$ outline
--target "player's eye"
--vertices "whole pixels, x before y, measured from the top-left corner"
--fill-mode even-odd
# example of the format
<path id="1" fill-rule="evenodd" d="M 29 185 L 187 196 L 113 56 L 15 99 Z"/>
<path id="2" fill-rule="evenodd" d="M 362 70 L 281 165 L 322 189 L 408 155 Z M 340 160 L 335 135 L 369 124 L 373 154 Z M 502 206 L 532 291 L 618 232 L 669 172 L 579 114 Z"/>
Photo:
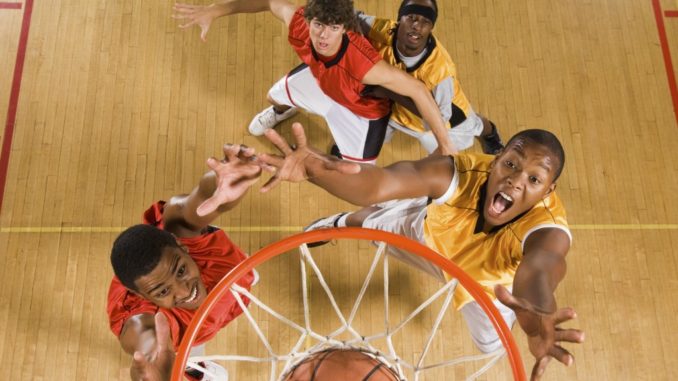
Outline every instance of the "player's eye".
<path id="1" fill-rule="evenodd" d="M 541 183 L 540 179 L 538 177 L 534 176 L 530 176 L 529 180 L 530 180 L 531 183 L 537 185 Z"/>
<path id="2" fill-rule="evenodd" d="M 512 161 L 508 160 L 506 160 L 505 163 L 506 166 L 510 168 L 515 169 L 516 167 L 516 166 Z"/>
<path id="3" fill-rule="evenodd" d="M 177 273 L 177 277 L 181 278 L 186 272 L 186 267 L 187 266 L 183 265 L 178 269 Z"/>
<path id="4" fill-rule="evenodd" d="M 338 25 L 332 25 L 331 28 L 332 31 L 336 32 L 340 30 L 340 26 Z"/>
<path id="5" fill-rule="evenodd" d="M 167 296 L 169 292 L 169 288 L 163 288 L 161 291 L 156 294 L 157 299 L 158 298 L 161 298 Z"/>

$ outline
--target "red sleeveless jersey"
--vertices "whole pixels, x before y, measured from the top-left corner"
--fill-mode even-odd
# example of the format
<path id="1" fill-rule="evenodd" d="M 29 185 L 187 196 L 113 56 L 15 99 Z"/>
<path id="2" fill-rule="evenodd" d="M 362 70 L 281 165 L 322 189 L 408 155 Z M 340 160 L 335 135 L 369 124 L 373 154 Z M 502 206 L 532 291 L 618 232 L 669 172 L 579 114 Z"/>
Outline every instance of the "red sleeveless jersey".
<path id="1" fill-rule="evenodd" d="M 387 115 L 390 111 L 390 100 L 362 96 L 361 94 L 365 87 L 362 80 L 365 75 L 381 58 L 379 54 L 363 36 L 349 30 L 343 37 L 341 46 L 336 56 L 327 62 L 323 62 L 321 58 L 313 48 L 309 33 L 309 27 L 304 18 L 304 8 L 299 8 L 294 15 L 289 25 L 288 40 L 303 62 L 308 65 L 323 92 L 335 101 L 348 109 L 355 114 L 368 119 L 379 119 Z"/>
<path id="2" fill-rule="evenodd" d="M 221 229 L 211 227 L 208 231 L 196 237 L 186 238 L 180 238 L 181 243 L 188 248 L 189 254 L 199 267 L 201 274 L 201 278 L 208 293 L 233 268 L 246 259 L 246 255 L 236 246 L 235 246 Z M 168 318 L 173 344 L 177 349 L 185 331 L 196 311 L 179 308 L 163 309 L 158 307 L 149 301 L 126 289 L 117 278 L 113 277 L 109 290 L 107 311 L 109 318 L 110 328 L 116 336 L 120 335 L 124 324 L 130 317 L 140 314 L 155 314 L 160 310 Z M 207 341 L 216 335 L 218 331 L 243 312 L 232 295 L 228 294 L 214 308 L 199 331 L 194 345 L 198 345 Z M 159 201 L 150 207 L 144 214 L 144 223 L 163 229 L 162 214 L 164 205 L 164 201 Z M 254 277 L 251 271 L 237 283 L 241 286 L 249 290 Z M 243 297 L 244 302 L 249 303 L 248 299 Z"/>

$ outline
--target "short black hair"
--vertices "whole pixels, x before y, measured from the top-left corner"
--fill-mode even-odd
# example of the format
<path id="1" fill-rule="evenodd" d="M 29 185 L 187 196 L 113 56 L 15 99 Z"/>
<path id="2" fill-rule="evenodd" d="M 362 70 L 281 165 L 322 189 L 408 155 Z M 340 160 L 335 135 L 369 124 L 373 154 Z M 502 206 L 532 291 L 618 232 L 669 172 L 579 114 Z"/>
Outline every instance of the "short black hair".
<path id="1" fill-rule="evenodd" d="M 320 22 L 327 25 L 342 25 L 348 30 L 355 30 L 356 23 L 356 19 L 354 7 L 352 0 L 309 0 L 304 8 L 304 18 L 310 22 L 314 17 Z"/>
<path id="2" fill-rule="evenodd" d="M 554 182 L 558 179 L 565 165 L 565 155 L 564 150 L 558 138 L 552 133 L 548 131 L 540 129 L 527 129 L 516 134 L 507 142 L 505 150 L 509 149 L 512 144 L 516 144 L 519 140 L 528 141 L 531 143 L 541 145 L 549 150 L 558 161 L 558 166 L 555 171 Z"/>
<path id="3" fill-rule="evenodd" d="M 129 289 L 134 291 L 138 291 L 135 281 L 140 277 L 148 274 L 159 264 L 164 247 L 179 247 L 175 237 L 170 233 L 153 226 L 144 224 L 138 224 L 127 229 L 118 236 L 114 242 L 111 254 L 111 263 L 115 274 L 124 286 Z"/>

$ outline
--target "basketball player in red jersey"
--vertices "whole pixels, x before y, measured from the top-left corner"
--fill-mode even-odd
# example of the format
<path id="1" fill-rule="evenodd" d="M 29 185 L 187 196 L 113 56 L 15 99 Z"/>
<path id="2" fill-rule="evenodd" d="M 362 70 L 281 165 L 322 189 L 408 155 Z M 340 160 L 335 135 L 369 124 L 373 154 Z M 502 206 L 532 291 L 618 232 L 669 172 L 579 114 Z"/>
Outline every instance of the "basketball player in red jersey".
<path id="1" fill-rule="evenodd" d="M 111 261 L 115 275 L 109 289 L 107 310 L 111 330 L 118 338 L 123 349 L 134 357 L 130 375 L 133 380 L 151 379 L 169 370 L 155 364 L 173 360 L 172 344 L 177 346 L 193 315 L 208 293 L 224 275 L 246 258 L 245 254 L 235 245 L 221 229 L 209 225 L 218 215 L 235 207 L 261 173 L 261 168 L 252 157 L 254 150 L 241 146 L 225 145 L 224 149 L 225 159 L 220 161 L 213 158 L 207 161 L 212 170 L 204 175 L 199 184 L 191 193 L 172 197 L 168 202 L 158 201 L 144 213 L 142 224 L 131 227 L 118 236 L 112 248 Z M 204 343 L 215 336 L 218 331 L 242 312 L 234 297 L 228 296 L 220 301 L 218 306 L 200 330 L 194 353 L 198 355 Z M 225 369 L 209 361 L 202 364 L 212 375 L 195 374 L 192 379 L 211 380 L 226 380 Z M 250 289 L 255 275 L 250 273 L 237 282 L 240 286 Z M 217 189 L 221 190 L 217 196 L 212 196 Z"/>
<path id="2" fill-rule="evenodd" d="M 362 95 L 367 85 L 379 85 L 393 92 L 412 99 L 426 124 L 432 130 L 442 154 L 450 154 L 456 152 L 437 104 L 424 83 L 386 63 L 363 36 L 354 31 L 356 19 L 352 0 L 309 0 L 306 6 L 301 8 L 285 0 L 223 0 L 208 6 L 176 4 L 174 18 L 187 21 L 181 27 L 200 26 L 203 41 L 213 20 L 219 17 L 233 14 L 269 11 L 288 26 L 288 40 L 303 62 L 273 86 L 268 94 L 268 100 L 273 105 L 254 118 L 248 129 L 254 135 L 261 135 L 279 122 L 292 116 L 298 108 L 323 116 L 327 122 L 342 158 L 353 161 L 371 163 L 375 162 L 383 143 L 390 115 L 390 102 L 385 100 Z"/>

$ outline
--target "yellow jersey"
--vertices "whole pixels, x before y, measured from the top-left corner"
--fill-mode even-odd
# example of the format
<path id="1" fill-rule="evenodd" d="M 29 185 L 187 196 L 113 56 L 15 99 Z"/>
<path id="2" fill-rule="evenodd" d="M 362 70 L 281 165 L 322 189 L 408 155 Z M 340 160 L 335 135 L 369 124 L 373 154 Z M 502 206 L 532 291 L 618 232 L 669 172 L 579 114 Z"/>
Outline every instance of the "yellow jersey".
<path id="1" fill-rule="evenodd" d="M 402 61 L 397 56 L 395 45 L 395 34 L 391 32 L 395 27 L 397 23 L 391 20 L 376 18 L 367 37 L 372 45 L 386 62 L 391 65 L 407 72 L 414 77 L 420 80 L 431 90 L 446 79 L 451 78 L 453 82 L 454 94 L 452 101 L 453 114 L 452 120 L 459 119 L 464 120 L 469 114 L 471 107 L 457 79 L 457 73 L 455 65 L 445 48 L 440 45 L 435 37 L 431 35 L 427 48 L 429 52 L 413 67 L 408 69 Z M 400 125 L 423 133 L 426 129 L 421 118 L 412 113 L 404 107 L 394 102 L 392 106 L 392 112 L 391 119 Z M 465 115 L 459 117 L 454 115 L 455 112 L 461 112 Z"/>
<path id="2" fill-rule="evenodd" d="M 495 299 L 493 287 L 498 284 L 508 287 L 512 285 L 515 272 L 522 258 L 525 239 L 533 232 L 542 228 L 560 228 L 571 238 L 564 207 L 558 196 L 553 192 L 529 210 L 503 226 L 498 226 L 488 232 L 483 232 L 483 217 L 482 212 L 485 196 L 486 183 L 494 156 L 489 155 L 462 153 L 454 157 L 456 169 L 453 182 L 458 184 L 453 194 L 446 200 L 431 203 L 427 207 L 427 214 L 424 224 L 424 239 L 428 246 L 452 261 L 479 283 L 491 298 Z M 456 307 L 460 308 L 474 298 L 462 287 L 458 287 L 454 299 Z"/>

